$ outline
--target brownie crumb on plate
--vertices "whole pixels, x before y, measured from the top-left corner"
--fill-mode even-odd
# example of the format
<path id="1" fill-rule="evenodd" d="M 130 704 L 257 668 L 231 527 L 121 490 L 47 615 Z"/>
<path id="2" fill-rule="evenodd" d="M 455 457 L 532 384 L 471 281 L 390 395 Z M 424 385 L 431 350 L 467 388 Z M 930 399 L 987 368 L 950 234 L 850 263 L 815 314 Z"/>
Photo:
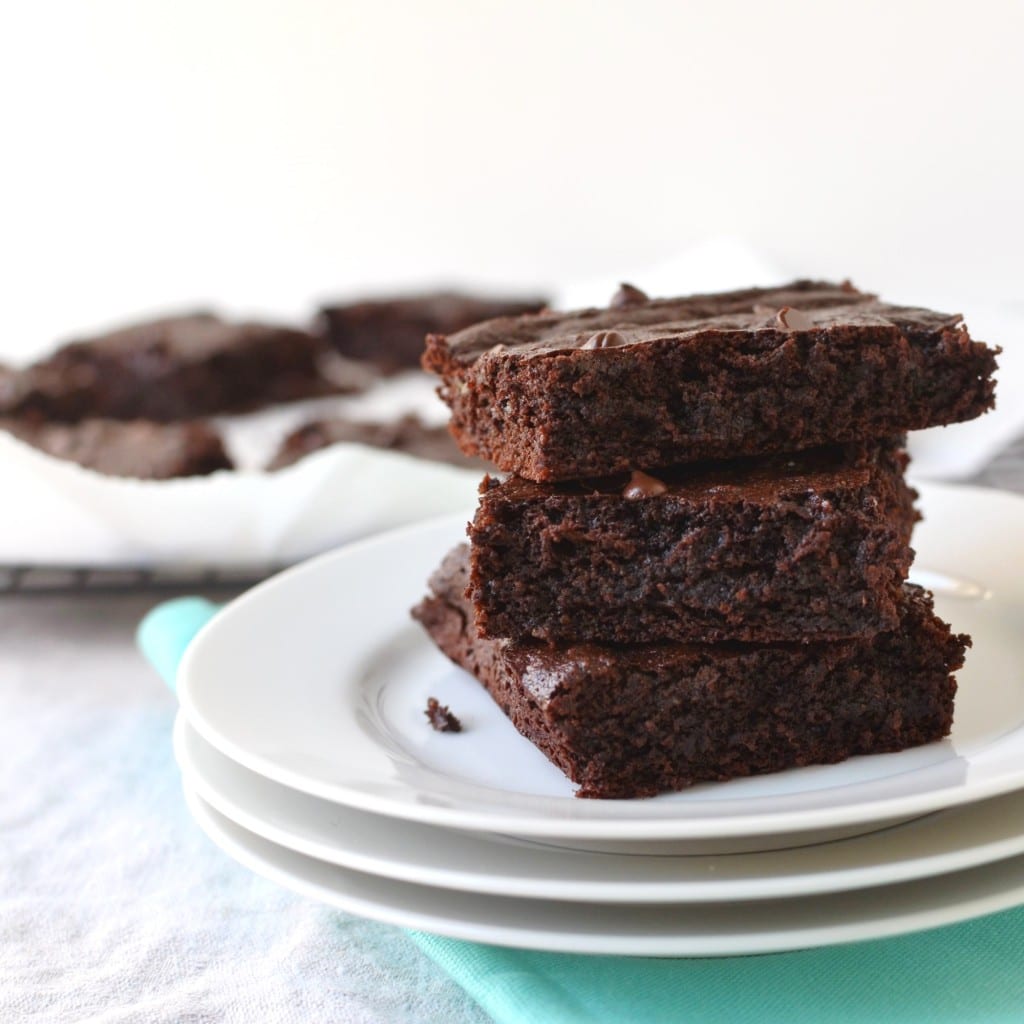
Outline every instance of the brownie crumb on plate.
<path id="1" fill-rule="evenodd" d="M 448 706 L 440 704 L 436 698 L 430 696 L 427 701 L 427 706 L 424 713 L 433 729 L 439 732 L 462 732 L 462 723 L 455 714 L 451 712 Z"/>

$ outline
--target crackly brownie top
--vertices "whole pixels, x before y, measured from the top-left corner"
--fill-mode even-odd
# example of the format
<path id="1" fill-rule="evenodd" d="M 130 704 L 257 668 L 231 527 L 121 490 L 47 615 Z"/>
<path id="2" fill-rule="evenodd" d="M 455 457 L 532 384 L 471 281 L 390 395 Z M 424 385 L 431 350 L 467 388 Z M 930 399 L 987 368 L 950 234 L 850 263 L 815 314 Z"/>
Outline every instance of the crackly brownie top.
<path id="1" fill-rule="evenodd" d="M 799 280 L 778 288 L 752 288 L 737 291 L 668 299 L 650 299 L 637 289 L 624 285 L 607 308 L 561 313 L 543 313 L 486 321 L 449 336 L 446 340 L 451 357 L 459 364 L 470 364 L 486 353 L 530 357 L 575 350 L 623 348 L 667 340 L 684 341 L 701 336 L 743 333 L 813 332 L 838 328 L 875 328 L 905 332 L 933 332 L 958 326 L 962 316 L 887 304 L 849 284 Z"/>
<path id="2" fill-rule="evenodd" d="M 278 337 L 297 337 L 307 340 L 310 336 L 293 329 L 255 323 L 231 323 L 211 313 L 199 312 L 190 314 L 166 317 L 124 327 L 92 338 L 72 341 L 58 349 L 48 362 L 87 360 L 94 357 L 104 359 L 140 358 L 152 355 L 184 362 L 201 361 L 248 343 L 259 342 Z"/>
<path id="3" fill-rule="evenodd" d="M 481 494 L 496 489 L 504 499 L 514 502 L 545 501 L 554 496 L 622 497 L 631 500 L 658 498 L 681 498 L 688 501 L 707 500 L 772 502 L 797 493 L 824 493 L 863 487 L 878 469 L 895 474 L 903 472 L 906 460 L 901 450 L 905 437 L 896 437 L 871 444 L 836 445 L 777 455 L 736 459 L 725 462 L 698 463 L 622 474 L 600 478 L 540 484 L 515 476 L 502 480 L 486 476 L 481 486 Z"/>
<path id="4" fill-rule="evenodd" d="M 482 320 L 504 316 L 513 316 L 536 311 L 545 306 L 546 300 L 539 297 L 509 298 L 477 296 L 453 291 L 440 291 L 411 295 L 373 298 L 323 307 L 322 312 L 352 323 L 393 323 L 426 324 L 427 328 L 442 333 L 456 331 Z"/>

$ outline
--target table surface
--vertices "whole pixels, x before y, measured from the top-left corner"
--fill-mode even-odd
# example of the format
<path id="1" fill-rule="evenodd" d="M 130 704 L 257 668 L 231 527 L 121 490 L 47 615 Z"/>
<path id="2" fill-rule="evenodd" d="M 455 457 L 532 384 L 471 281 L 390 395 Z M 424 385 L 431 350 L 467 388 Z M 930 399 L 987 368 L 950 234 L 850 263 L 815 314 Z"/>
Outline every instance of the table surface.
<path id="1" fill-rule="evenodd" d="M 23 594 L 0 597 L 0 739 L 4 782 L 0 795 L 0 1020 L 6 1022 L 334 1022 L 484 1022 L 488 1017 L 396 928 L 347 916 L 298 897 L 234 864 L 201 834 L 185 810 L 170 743 L 176 701 L 133 647 L 133 630 L 144 613 L 165 595 L 153 592 L 111 593 L 87 592 L 77 595 Z M 1024 491 L 1023 438 L 976 477 L 973 483 Z"/>

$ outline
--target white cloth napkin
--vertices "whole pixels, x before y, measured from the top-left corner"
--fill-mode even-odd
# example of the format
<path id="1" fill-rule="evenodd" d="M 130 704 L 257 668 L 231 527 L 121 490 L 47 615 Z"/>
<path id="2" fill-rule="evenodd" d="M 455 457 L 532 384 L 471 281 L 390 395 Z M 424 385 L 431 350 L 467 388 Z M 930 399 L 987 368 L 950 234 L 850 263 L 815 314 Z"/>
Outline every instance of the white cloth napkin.
<path id="1" fill-rule="evenodd" d="M 427 422 L 443 422 L 447 413 L 424 374 L 390 379 L 363 395 L 278 408 L 221 422 L 241 470 L 170 481 L 139 481 L 108 477 L 48 456 L 0 430 L 0 564 L 108 567 L 184 566 L 260 568 L 287 564 L 368 534 L 469 507 L 474 500 L 481 472 L 360 445 L 340 444 L 316 453 L 274 474 L 260 471 L 287 432 L 307 419 L 333 414 L 364 420 L 391 420 L 411 411 Z"/>

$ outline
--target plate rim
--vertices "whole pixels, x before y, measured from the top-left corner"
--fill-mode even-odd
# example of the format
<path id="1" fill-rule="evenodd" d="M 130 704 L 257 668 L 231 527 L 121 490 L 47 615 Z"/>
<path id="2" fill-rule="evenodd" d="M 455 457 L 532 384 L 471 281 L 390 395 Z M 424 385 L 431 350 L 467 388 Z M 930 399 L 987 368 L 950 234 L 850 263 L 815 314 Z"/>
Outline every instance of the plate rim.
<path id="1" fill-rule="evenodd" d="M 398 863 L 393 857 L 383 862 L 365 854 L 347 855 L 344 846 L 322 839 L 306 839 L 293 834 L 285 824 L 273 823 L 211 778 L 202 762 L 195 757 L 190 729 L 200 746 L 199 755 L 210 753 L 229 762 L 232 767 L 260 782 L 280 786 L 234 762 L 208 744 L 192 727 L 181 711 L 174 724 L 173 744 L 175 757 L 186 784 L 213 809 L 248 832 L 296 853 L 360 872 L 417 884 L 477 893 L 574 902 L 641 903 L 680 903 L 754 901 L 853 891 L 944 875 L 1024 854 L 1024 834 L 1015 829 L 1013 837 L 981 840 L 973 829 L 955 849 L 938 854 L 927 852 L 899 861 L 897 867 L 877 856 L 870 867 L 824 868 L 812 874 L 773 875 L 768 882 L 752 863 L 750 877 L 722 879 L 712 876 L 679 880 L 645 881 L 641 879 L 585 880 L 556 876 L 514 876 L 502 873 L 472 874 L 472 869 L 416 866 L 412 859 Z M 846 840 L 826 841 L 797 849 L 762 851 L 769 855 L 804 858 L 816 853 L 827 855 L 847 841 L 862 845 L 880 841 L 893 830 L 888 828 Z M 923 823 L 939 824 L 938 818 L 965 810 L 955 808 L 919 818 L 893 828 L 912 830 Z M 550 860 L 564 860 L 566 867 L 579 852 L 559 847 Z M 430 828 L 419 823 L 385 817 L 393 827 Z M 699 857 L 759 857 L 757 850 L 746 854 L 704 854 Z M 632 859 L 640 875 L 648 855 Z M 342 808 L 347 813 L 377 817 L 353 808 Z M 956 822 L 947 822 L 951 834 Z M 471 832 L 465 837 L 481 840 Z M 1014 798 L 1011 794 L 995 800 Z"/>
<path id="2" fill-rule="evenodd" d="M 359 886 L 359 895 L 341 892 L 307 876 L 318 866 L 358 881 L 366 874 L 321 862 L 258 837 L 226 819 L 228 830 L 216 820 L 218 814 L 185 784 L 182 791 L 190 814 L 209 839 L 231 858 L 259 876 L 310 899 L 373 920 L 455 939 L 540 951 L 601 955 L 709 958 L 774 953 L 847 944 L 919 932 L 972 919 L 1020 905 L 1024 897 L 1024 857 L 1011 858 L 1000 866 L 1014 868 L 1018 876 L 994 891 L 962 895 L 951 903 L 937 896 L 918 909 L 884 912 L 892 904 L 880 899 L 881 914 L 838 924 L 834 913 L 825 913 L 826 922 L 750 934 L 737 929 L 728 934 L 663 934 L 627 935 L 596 931 L 593 926 L 542 930 L 536 922 L 529 928 L 500 922 L 500 907 L 516 905 L 521 909 L 522 899 L 474 893 L 455 895 L 485 902 L 489 910 L 486 924 L 459 920 L 450 907 L 451 891 L 387 880 L 394 894 L 391 905 L 368 897 L 365 884 Z M 707 914 L 714 904 L 661 906 L 617 904 L 601 908 L 613 915 L 657 911 Z M 444 911 L 407 910 L 399 904 L 404 889 L 429 893 L 444 900 Z M 807 907 L 823 899 L 819 896 L 768 901 L 753 905 L 767 914 L 802 903 Z M 985 867 L 956 873 L 961 885 L 982 884 L 992 878 Z M 290 868 L 251 848 L 253 843 L 284 857 Z M 721 904 L 723 911 L 751 911 L 750 904 Z M 924 879 L 906 885 L 923 887 L 936 880 Z M 584 914 L 594 906 L 568 905 Z M 840 901 L 852 895 L 840 893 L 834 897 Z M 296 863 L 307 875 L 295 872 Z"/>

